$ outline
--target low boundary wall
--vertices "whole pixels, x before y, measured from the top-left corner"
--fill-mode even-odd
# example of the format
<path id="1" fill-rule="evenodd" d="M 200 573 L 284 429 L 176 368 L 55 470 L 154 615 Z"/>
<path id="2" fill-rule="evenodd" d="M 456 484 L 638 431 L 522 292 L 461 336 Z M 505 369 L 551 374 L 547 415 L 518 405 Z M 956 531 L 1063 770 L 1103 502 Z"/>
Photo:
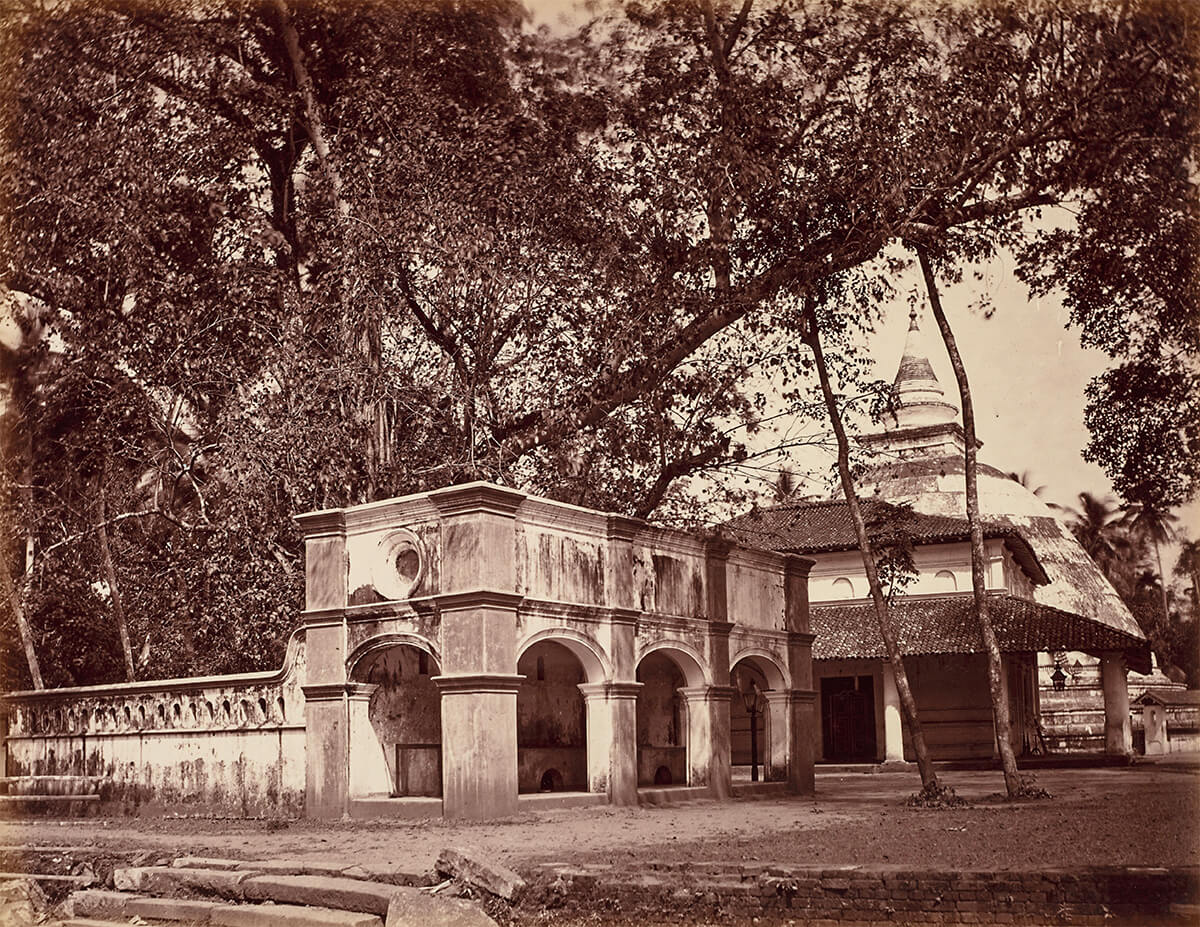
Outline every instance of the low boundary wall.
<path id="1" fill-rule="evenodd" d="M 616 873 L 607 865 L 572 867 L 549 865 L 540 868 L 532 890 L 523 897 L 520 906 L 586 912 L 615 912 L 635 923 L 639 914 L 661 918 L 666 911 L 683 918 L 761 919 L 765 923 L 802 923 L 813 927 L 891 924 L 1026 924 L 1069 923 L 1073 925 L 1145 924 L 1148 919 L 1171 919 L 1173 906 L 1195 904 L 1200 894 L 1200 867 L 1174 868 L 1095 867 L 1071 870 L 954 872 L 871 866 L 826 868 L 732 863 L 656 864 L 648 861 L 641 874 Z"/>
<path id="2" fill-rule="evenodd" d="M 190 810 L 176 806 L 203 806 L 204 811 L 242 815 L 297 815 L 303 812 L 305 785 L 305 701 L 300 685 L 306 655 L 303 631 L 293 634 L 280 670 L 229 676 L 198 677 L 12 693 L 0 697 L 0 707 L 8 718 L 4 741 L 4 771 L 11 794 L 46 790 L 49 779 L 30 777 L 64 777 L 58 787 L 68 792 L 78 792 L 77 777 L 90 777 L 108 811 L 115 802 L 127 813 L 147 804 L 159 810 Z"/>

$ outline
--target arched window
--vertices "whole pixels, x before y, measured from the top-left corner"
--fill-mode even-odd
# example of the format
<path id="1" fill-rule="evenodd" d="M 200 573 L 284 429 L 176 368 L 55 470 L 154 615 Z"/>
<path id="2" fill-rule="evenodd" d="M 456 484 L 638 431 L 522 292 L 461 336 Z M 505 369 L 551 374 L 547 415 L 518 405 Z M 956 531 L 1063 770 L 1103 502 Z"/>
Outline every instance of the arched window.
<path id="1" fill-rule="evenodd" d="M 849 578 L 843 577 L 839 577 L 832 583 L 833 592 L 835 598 L 848 599 L 852 599 L 855 597 L 853 584 Z"/>
<path id="2" fill-rule="evenodd" d="M 954 572 L 947 570 L 941 570 L 936 573 L 934 578 L 936 591 L 941 592 L 952 592 L 957 591 L 957 582 Z"/>

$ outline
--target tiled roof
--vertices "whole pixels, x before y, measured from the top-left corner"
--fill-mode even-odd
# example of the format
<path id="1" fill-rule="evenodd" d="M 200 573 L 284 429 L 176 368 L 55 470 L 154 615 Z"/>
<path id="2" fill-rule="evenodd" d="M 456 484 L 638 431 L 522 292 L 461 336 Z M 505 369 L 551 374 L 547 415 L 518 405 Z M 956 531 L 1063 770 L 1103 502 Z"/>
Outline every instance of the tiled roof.
<path id="1" fill-rule="evenodd" d="M 1125 651 L 1132 670 L 1149 673 L 1150 660 L 1147 642 L 1100 622 L 1010 595 L 990 594 L 990 614 L 1003 652 L 1026 652 L 1076 650 L 1094 653 L 1109 650 Z M 890 609 L 901 650 L 906 655 L 983 652 L 975 615 L 973 595 L 967 594 L 905 597 L 894 603 Z M 811 607 L 812 630 L 816 637 L 813 650 L 814 659 L 884 658 L 885 652 L 872 602 L 858 600 Z"/>
<path id="2" fill-rule="evenodd" d="M 858 544 L 847 504 L 843 501 L 787 503 L 750 512 L 726 522 L 724 527 L 743 545 L 795 553 L 819 553 L 857 549 Z M 969 540 L 969 525 L 966 519 L 922 513 L 875 499 L 867 499 L 861 504 L 869 535 L 873 541 L 890 536 L 907 535 L 914 544 L 929 544 Z M 1017 528 L 1006 524 L 984 523 L 984 538 L 1004 538 L 1013 550 L 1022 566 L 1038 582 L 1048 581 L 1034 553 Z"/>
<path id="3" fill-rule="evenodd" d="M 1182 690 L 1159 688 L 1150 688 L 1135 700 L 1135 703 L 1142 704 L 1152 702 L 1167 706 L 1200 706 L 1200 691 L 1192 690 Z"/>

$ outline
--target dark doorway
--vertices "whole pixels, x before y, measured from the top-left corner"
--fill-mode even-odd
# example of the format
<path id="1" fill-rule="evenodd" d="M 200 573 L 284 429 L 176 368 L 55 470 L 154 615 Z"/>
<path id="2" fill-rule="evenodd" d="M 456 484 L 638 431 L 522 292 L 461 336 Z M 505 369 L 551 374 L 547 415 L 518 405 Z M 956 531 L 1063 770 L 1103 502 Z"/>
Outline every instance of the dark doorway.
<path id="1" fill-rule="evenodd" d="M 821 705 L 824 760 L 828 762 L 871 762 L 877 758 L 873 677 L 869 675 L 821 678 Z"/>

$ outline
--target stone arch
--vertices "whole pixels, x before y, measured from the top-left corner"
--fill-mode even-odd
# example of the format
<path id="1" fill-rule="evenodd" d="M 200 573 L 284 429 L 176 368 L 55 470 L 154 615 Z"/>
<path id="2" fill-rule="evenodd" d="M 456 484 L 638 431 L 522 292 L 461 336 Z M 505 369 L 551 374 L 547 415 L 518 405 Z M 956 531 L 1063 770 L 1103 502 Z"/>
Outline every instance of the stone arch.
<path id="1" fill-rule="evenodd" d="M 435 644 L 423 636 L 408 632 L 387 632 L 367 639 L 355 647 L 346 660 L 347 678 L 351 680 L 362 681 L 360 668 L 365 665 L 364 661 L 381 651 L 396 646 L 408 646 L 424 652 L 432 657 L 437 666 L 441 666 L 440 652 Z"/>
<path id="2" fill-rule="evenodd" d="M 535 645 L 544 641 L 548 641 L 562 645 L 576 657 L 583 668 L 586 683 L 604 682 L 611 678 L 611 664 L 603 648 L 594 638 L 581 632 L 563 627 L 556 627 L 543 630 L 531 635 L 517 646 L 517 659 L 519 663 L 525 652 Z"/>
<path id="3" fill-rule="evenodd" d="M 588 787 L 587 722 L 585 701 L 580 685 L 604 679 L 604 668 L 595 651 L 575 637 L 563 638 L 556 631 L 533 636 L 521 647 L 516 672 L 522 679 L 516 698 L 517 780 L 519 792 L 556 791 L 586 791 Z"/>
<path id="4" fill-rule="evenodd" d="M 695 648 L 683 641 L 675 639 L 663 639 L 650 643 L 639 651 L 636 662 L 639 666 L 645 658 L 653 653 L 662 653 L 674 662 L 682 674 L 688 687 L 712 685 L 711 673 L 706 660 Z"/>
<path id="5" fill-rule="evenodd" d="M 784 691 L 791 688 L 790 675 L 778 656 L 764 649 L 758 648 L 746 648 L 739 651 L 730 658 L 731 671 L 740 662 L 747 660 L 764 676 L 770 690 Z"/>
<path id="6" fill-rule="evenodd" d="M 684 689 L 704 687 L 707 682 L 701 657 L 688 645 L 678 640 L 657 641 L 642 650 L 636 664 L 637 681 L 643 685 L 638 692 L 636 709 L 637 779 L 639 786 L 690 784 L 691 779 L 689 707 Z"/>
<path id="7" fill-rule="evenodd" d="M 369 638 L 353 650 L 346 661 L 348 679 L 368 692 L 358 704 L 359 719 L 351 724 L 365 723 L 364 734 L 374 733 L 379 749 L 362 750 L 352 759 L 351 786 L 353 795 L 440 796 L 442 791 L 441 757 L 441 698 L 434 678 L 440 671 L 440 654 L 434 644 L 420 635 L 404 632 L 390 632 Z"/>
<path id="8" fill-rule="evenodd" d="M 772 755 L 781 754 L 775 741 L 785 736 L 786 723 L 782 717 L 775 716 L 765 694 L 770 691 L 781 692 L 790 689 L 789 676 L 775 655 L 763 649 L 745 648 L 730 659 L 731 681 L 736 690 L 729 702 L 730 748 L 730 762 L 733 767 L 749 767 L 752 780 L 776 778 L 786 775 L 786 769 L 772 767 Z M 747 695 L 757 689 L 757 697 L 752 700 Z"/>

